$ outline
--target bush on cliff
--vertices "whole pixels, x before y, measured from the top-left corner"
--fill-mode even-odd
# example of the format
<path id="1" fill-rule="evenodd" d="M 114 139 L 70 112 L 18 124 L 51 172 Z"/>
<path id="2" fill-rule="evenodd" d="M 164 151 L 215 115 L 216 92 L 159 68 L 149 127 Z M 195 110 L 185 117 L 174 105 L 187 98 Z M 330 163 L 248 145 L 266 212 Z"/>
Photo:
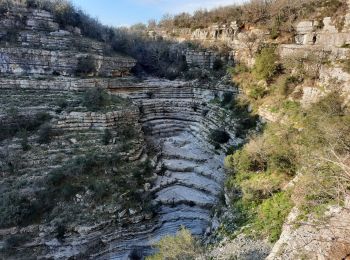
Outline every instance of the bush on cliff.
<path id="1" fill-rule="evenodd" d="M 92 55 L 89 55 L 84 57 L 80 57 L 79 56 L 76 70 L 76 74 L 79 75 L 86 76 L 91 74 L 95 74 L 97 71 L 97 65 L 95 59 Z"/>
<path id="2" fill-rule="evenodd" d="M 148 260 L 152 260 L 175 259 L 195 259 L 201 255 L 202 249 L 199 243 L 192 235 L 189 230 L 182 227 L 175 236 L 166 236 L 161 239 L 155 246 L 158 252 L 154 255 L 146 258 Z"/>
<path id="3" fill-rule="evenodd" d="M 348 175 L 348 147 L 350 147 L 350 139 L 347 134 L 350 130 L 350 119 L 347 108 L 344 104 L 344 99 L 337 93 L 330 93 L 317 103 L 306 109 L 296 105 L 294 113 L 299 113 L 301 117 L 294 117 L 298 122 L 279 124 L 270 123 L 266 126 L 261 135 L 254 137 L 241 149 L 226 157 L 225 164 L 232 172 L 226 183 L 228 191 L 232 193 L 232 207 L 248 220 L 242 220 L 242 225 L 252 224 L 246 228 L 247 233 L 268 237 L 273 242 L 278 239 L 283 221 L 294 204 L 306 215 L 310 214 L 320 216 L 328 206 L 336 203 L 341 204 L 343 199 L 346 195 L 350 186 L 350 179 Z M 286 193 L 282 191 L 297 172 L 299 172 L 298 180 L 290 190 Z M 298 130 L 294 127 L 295 123 L 300 126 Z M 237 198 L 237 194 L 242 195 Z"/>
<path id="4" fill-rule="evenodd" d="M 107 93 L 107 91 L 101 88 L 97 87 L 86 90 L 82 97 L 81 104 L 89 110 L 94 112 L 111 109 L 115 106 L 125 105 L 129 103 L 130 102 L 126 99 Z"/>
<path id="5" fill-rule="evenodd" d="M 270 198 L 264 201 L 257 209 L 257 213 L 256 218 L 253 222 L 253 228 L 256 233 L 261 237 L 268 237 L 270 242 L 272 243 L 276 242 L 279 238 L 282 231 L 282 227 L 289 213 L 293 206 L 290 196 L 287 192 L 282 192 L 276 194 Z"/>
<path id="6" fill-rule="evenodd" d="M 40 127 L 51 119 L 51 115 L 47 113 L 43 112 L 39 112 L 33 115 L 24 115 L 20 114 L 16 109 L 9 109 L 7 112 L 6 119 L 0 125 L 0 141 L 15 136 L 16 134 L 26 132 L 26 134 L 35 131 L 40 128 Z"/>
<path id="7" fill-rule="evenodd" d="M 53 127 L 49 124 L 45 124 L 41 126 L 38 133 L 38 142 L 41 144 L 46 144 L 50 143 L 53 133 L 52 128 Z"/>
<path id="8" fill-rule="evenodd" d="M 230 138 L 230 136 L 225 130 L 219 129 L 214 129 L 216 130 L 212 130 L 209 136 L 210 140 L 214 142 L 214 143 L 223 144 L 228 142 Z"/>
<path id="9" fill-rule="evenodd" d="M 293 35 L 293 23 L 298 20 L 305 19 L 315 19 L 330 16 L 337 20 L 339 14 L 343 14 L 346 9 L 346 1 L 340 0 L 300 0 L 296 1 L 282 0 L 269 1 L 263 0 L 252 0 L 240 5 L 231 5 L 210 10 L 196 10 L 193 15 L 186 13 L 182 13 L 173 17 L 168 16 L 159 22 L 159 27 L 169 30 L 176 28 L 189 28 L 193 29 L 202 28 L 200 29 L 211 27 L 214 23 L 229 24 L 233 21 L 238 21 L 243 24 L 252 24 L 261 28 L 269 29 L 272 38 L 287 34 Z"/>
<path id="10" fill-rule="evenodd" d="M 14 190 L 10 192 L 5 192 L 1 195 L 0 206 L 0 227 L 3 228 L 14 226 L 27 224 L 32 222 L 38 214 L 40 205 L 37 201 L 32 200 L 27 196 L 17 191 Z"/>
<path id="11" fill-rule="evenodd" d="M 263 48 L 259 54 L 257 55 L 255 65 L 253 69 L 253 73 L 257 79 L 261 80 L 265 80 L 267 81 L 269 80 L 277 73 L 278 69 L 278 63 L 277 65 L 278 57 L 274 48 Z"/>

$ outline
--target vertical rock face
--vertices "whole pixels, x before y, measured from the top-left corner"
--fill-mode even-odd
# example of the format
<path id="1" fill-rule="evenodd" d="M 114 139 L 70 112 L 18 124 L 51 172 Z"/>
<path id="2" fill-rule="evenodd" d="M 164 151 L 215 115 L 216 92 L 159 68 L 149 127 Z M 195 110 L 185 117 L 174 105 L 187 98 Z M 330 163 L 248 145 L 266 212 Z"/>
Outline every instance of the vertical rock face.
<path id="1" fill-rule="evenodd" d="M 309 21 L 301 21 L 303 22 L 299 22 L 296 27 L 297 35 L 295 39 L 296 43 L 299 44 L 314 44 L 316 41 L 316 36 L 315 31 L 317 27 L 318 23 L 317 22 Z"/>
<path id="2" fill-rule="evenodd" d="M 133 59 L 122 57 L 108 57 L 83 53 L 82 54 L 69 51 L 51 51 L 23 48 L 0 48 L 0 72 L 4 74 L 14 74 L 18 75 L 35 74 L 49 75 L 56 74 L 67 76 L 75 75 L 79 68 L 79 60 L 85 58 L 89 55 L 93 57 L 95 64 L 95 73 L 101 76 L 115 76 L 123 73 L 127 73 L 136 63 Z"/>
<path id="3" fill-rule="evenodd" d="M 317 45 L 323 48 L 327 48 L 333 47 L 338 48 L 346 45 L 350 43 L 350 5 L 348 2 L 348 9 L 346 13 L 343 17 L 336 17 L 344 20 L 340 23 L 329 17 L 323 17 L 322 21 L 308 20 L 299 22 L 295 27 L 296 31 L 296 36 L 295 40 L 297 44 L 306 45 Z"/>
<path id="4" fill-rule="evenodd" d="M 215 24 L 208 28 L 204 29 L 197 29 L 192 33 L 191 38 L 191 39 L 195 40 L 208 41 L 219 41 L 228 42 L 226 43 L 232 42 L 235 38 L 239 31 L 239 26 L 235 20 L 228 25 L 219 25 Z"/>
<path id="5" fill-rule="evenodd" d="M 213 52 L 207 51 L 202 51 L 204 52 L 199 51 L 187 50 L 185 53 L 186 60 L 189 67 L 198 67 L 206 69 L 213 69 L 215 62 L 219 60 L 220 59 L 218 55 Z"/>
<path id="6" fill-rule="evenodd" d="M 349 29 L 346 23 L 340 31 L 330 17 L 325 17 L 321 24 L 317 21 L 305 21 L 299 22 L 296 26 L 296 32 L 297 34 L 295 39 L 297 44 L 306 45 L 318 45 L 326 47 L 332 46 L 336 47 L 340 47 L 349 43 L 350 43 Z"/>

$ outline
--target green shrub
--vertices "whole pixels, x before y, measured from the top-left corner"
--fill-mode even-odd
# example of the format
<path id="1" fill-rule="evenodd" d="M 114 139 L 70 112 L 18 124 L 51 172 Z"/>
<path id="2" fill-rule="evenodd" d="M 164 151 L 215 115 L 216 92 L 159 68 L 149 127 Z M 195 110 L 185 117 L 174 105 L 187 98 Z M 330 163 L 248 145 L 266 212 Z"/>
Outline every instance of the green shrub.
<path id="1" fill-rule="evenodd" d="M 18 31 L 12 30 L 10 31 L 8 31 L 5 36 L 3 36 L 1 40 L 4 41 L 14 44 L 16 44 L 18 41 L 19 35 Z"/>
<path id="2" fill-rule="evenodd" d="M 84 93 L 83 98 L 82 105 L 88 108 L 89 111 L 98 111 L 110 104 L 110 97 L 106 91 L 101 88 L 94 88 L 88 90 Z"/>
<path id="3" fill-rule="evenodd" d="M 265 87 L 264 86 L 260 86 L 256 84 L 252 85 L 249 88 L 248 96 L 253 99 L 257 100 L 263 98 L 267 93 L 267 91 Z"/>
<path id="4" fill-rule="evenodd" d="M 29 223 L 36 217 L 39 211 L 38 207 L 39 205 L 25 196 L 21 194 L 17 191 L 13 191 L 9 193 L 5 193 L 1 195 L 0 206 L 0 227 L 4 228 L 6 227 L 22 225 Z"/>
<path id="5" fill-rule="evenodd" d="M 105 129 L 104 132 L 102 139 L 102 143 L 105 145 L 108 145 L 110 143 L 112 136 L 111 131 L 109 129 Z"/>
<path id="6" fill-rule="evenodd" d="M 291 150 L 282 150 L 271 153 L 269 157 L 268 164 L 269 169 L 292 176 L 295 174 L 296 170 L 296 163 L 295 161 L 296 159 L 291 148 L 289 147 L 286 148 Z"/>
<path id="7" fill-rule="evenodd" d="M 234 154 L 230 155 L 225 158 L 225 165 L 227 168 L 234 169 L 238 172 L 247 172 L 252 170 L 253 168 L 253 163 L 251 158 L 247 151 L 243 149 L 236 151 Z"/>
<path id="8" fill-rule="evenodd" d="M 108 196 L 110 193 L 110 188 L 108 184 L 104 181 L 95 181 L 91 184 L 90 184 L 89 188 L 94 194 L 93 196 L 96 201 L 100 201 L 101 200 Z"/>
<path id="9" fill-rule="evenodd" d="M 48 113 L 40 112 L 34 115 L 26 116 L 18 114 L 18 112 L 13 110 L 9 110 L 7 116 L 8 120 L 7 122 L 3 121 L 0 125 L 0 141 L 14 136 L 19 132 L 27 131 L 28 132 L 37 130 L 40 126 L 47 122 L 51 119 L 51 117 Z"/>
<path id="10" fill-rule="evenodd" d="M 270 198 L 266 200 L 258 207 L 257 212 L 257 217 L 253 223 L 253 227 L 256 231 L 259 236 L 268 236 L 271 243 L 275 242 L 279 239 L 282 229 L 284 222 L 293 206 L 289 194 L 285 192 L 281 192 L 276 194 Z"/>
<path id="11" fill-rule="evenodd" d="M 266 172 L 258 174 L 250 175 L 249 179 L 243 180 L 240 184 L 241 189 L 243 194 L 242 199 L 246 201 L 256 201 L 258 202 L 264 199 L 267 199 L 280 190 L 283 183 L 285 183 L 285 179 L 283 175 Z"/>
<path id="12" fill-rule="evenodd" d="M 122 137 L 123 141 L 125 141 L 133 139 L 136 137 L 137 137 L 137 132 L 134 126 L 135 125 L 129 124 L 125 124 L 120 127 L 120 136 Z"/>
<path id="13" fill-rule="evenodd" d="M 41 126 L 38 133 L 38 143 L 43 144 L 47 144 L 51 142 L 52 134 L 53 136 L 52 126 L 49 124 L 45 124 Z"/>
<path id="14" fill-rule="evenodd" d="M 297 85 L 303 81 L 298 77 L 294 76 L 288 76 L 286 77 L 282 77 L 279 82 L 278 87 L 279 94 L 281 94 L 286 97 L 292 93 Z"/>
<path id="15" fill-rule="evenodd" d="M 233 100 L 234 96 L 232 92 L 225 92 L 223 96 L 223 98 L 221 102 L 221 107 L 226 107 L 231 108 L 231 107 Z"/>
<path id="16" fill-rule="evenodd" d="M 56 104 L 58 107 L 59 108 L 55 111 L 58 113 L 60 113 L 69 106 L 69 104 L 67 100 L 63 98 L 61 98 L 57 100 Z"/>
<path id="17" fill-rule="evenodd" d="M 76 70 L 76 74 L 86 76 L 86 75 L 95 74 L 97 71 L 97 66 L 95 58 L 91 55 L 88 55 L 84 57 L 80 57 L 79 56 Z"/>
<path id="18" fill-rule="evenodd" d="M 253 69 L 253 73 L 256 78 L 262 80 L 270 80 L 278 71 L 278 69 L 279 65 L 277 64 L 278 58 L 278 57 L 274 48 L 263 48 L 259 54 L 257 55 L 255 64 Z"/>
<path id="19" fill-rule="evenodd" d="M 62 184 L 65 180 L 67 177 L 64 170 L 60 169 L 56 169 L 49 173 L 47 181 L 48 184 L 54 186 L 58 186 Z"/>
<path id="20" fill-rule="evenodd" d="M 146 258 L 148 260 L 152 260 L 175 259 L 195 259 L 201 255 L 202 249 L 199 243 L 191 234 L 187 229 L 181 228 L 175 236 L 166 236 L 159 241 L 155 246 L 158 252 L 154 255 Z"/>
<path id="21" fill-rule="evenodd" d="M 275 26 L 273 26 L 270 30 L 270 35 L 271 39 L 275 40 L 276 39 L 280 36 L 280 32 L 279 29 Z"/>
<path id="22" fill-rule="evenodd" d="M 60 193 L 65 200 L 67 201 L 71 199 L 73 197 L 78 193 L 83 190 L 83 188 L 79 186 L 69 183 L 65 183 L 60 189 Z"/>
<path id="23" fill-rule="evenodd" d="M 63 240 L 64 242 L 64 238 L 67 230 L 66 231 L 66 226 L 62 224 L 60 224 L 56 227 L 55 234 L 56 232 L 56 237 L 58 240 L 62 242 Z"/>
<path id="24" fill-rule="evenodd" d="M 216 58 L 213 64 L 213 70 L 217 71 L 222 69 L 224 65 L 221 59 L 217 58 L 217 60 Z"/>
<path id="25" fill-rule="evenodd" d="M 214 143 L 223 144 L 228 142 L 230 138 L 230 136 L 225 130 L 217 129 L 216 130 L 212 130 L 209 136 L 210 140 L 214 142 Z"/>
<path id="26" fill-rule="evenodd" d="M 244 73 L 249 72 L 249 68 L 242 63 L 237 63 L 239 64 L 235 64 L 234 67 L 228 67 L 227 70 L 228 73 L 232 75 L 230 76 L 234 76 Z"/>
<path id="27" fill-rule="evenodd" d="M 23 151 L 27 151 L 30 150 L 31 147 L 30 146 L 28 142 L 28 132 L 26 130 L 22 130 L 20 133 L 21 141 L 21 146 Z"/>

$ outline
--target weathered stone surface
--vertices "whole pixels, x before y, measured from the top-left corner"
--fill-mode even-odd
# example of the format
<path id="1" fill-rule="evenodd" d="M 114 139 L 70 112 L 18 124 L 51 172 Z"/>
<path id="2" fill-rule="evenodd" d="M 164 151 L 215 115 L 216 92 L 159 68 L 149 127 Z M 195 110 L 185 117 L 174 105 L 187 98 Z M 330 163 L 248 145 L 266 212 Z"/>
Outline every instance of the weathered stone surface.
<path id="1" fill-rule="evenodd" d="M 185 53 L 186 60 L 189 67 L 197 67 L 207 69 L 213 69 L 215 61 L 221 58 L 216 53 L 209 51 L 199 51 L 187 50 Z"/>
<path id="2" fill-rule="evenodd" d="M 47 150 L 33 145 L 31 151 L 25 154 L 25 158 L 17 155 L 21 162 L 20 167 L 24 177 L 36 173 L 46 174 L 51 169 L 61 165 L 73 156 L 78 156 L 86 151 L 83 147 L 88 147 L 102 154 L 112 152 L 112 147 L 120 145 L 119 131 L 124 125 L 133 126 L 139 138 L 132 145 L 132 149 L 126 157 L 133 161 L 142 161 L 145 154 L 142 127 L 148 138 L 153 142 L 159 153 L 155 162 L 161 173 L 148 182 L 144 189 L 153 194 L 160 207 L 155 218 L 140 211 L 118 208 L 107 208 L 106 212 L 125 225 L 117 228 L 111 224 L 97 222 L 90 226 L 86 224 L 75 227 L 82 232 L 67 235 L 64 243 L 56 243 L 48 232 L 49 226 L 42 225 L 34 246 L 40 248 L 44 245 L 43 257 L 52 257 L 56 256 L 71 257 L 84 252 L 98 240 L 102 240 L 106 246 L 95 250 L 91 257 L 97 259 L 118 259 L 125 258 L 136 248 L 147 254 L 152 251 L 151 244 L 168 234 L 174 234 L 182 225 L 188 227 L 195 235 L 203 235 L 211 223 L 210 208 L 216 205 L 221 193 L 225 176 L 222 164 L 224 153 L 217 153 L 208 141 L 208 135 L 211 130 L 227 125 L 227 130 L 233 138 L 222 148 L 238 144 L 239 140 L 235 138 L 235 126 L 232 118 L 227 122 L 222 120 L 222 108 L 208 103 L 214 98 L 223 96 L 227 87 L 219 84 L 210 88 L 190 82 L 159 80 L 153 78 L 140 82 L 132 78 L 112 79 L 107 78 L 89 79 L 81 79 L 62 77 L 55 77 L 51 79 L 39 80 L 32 78 L 15 79 L 9 78 L 1 78 L 0 87 L 2 92 L 1 103 L 8 104 L 15 100 L 21 104 L 19 112 L 51 111 L 54 116 L 51 122 L 53 130 L 59 133 Z M 88 112 L 78 107 L 72 111 L 56 113 L 57 106 L 55 100 L 61 97 L 74 103 L 83 90 L 97 86 L 101 87 L 114 94 L 128 97 L 139 107 L 117 108 L 108 112 Z M 102 146 L 103 129 L 110 129 L 114 140 L 107 146 Z M 80 193 L 74 198 L 74 203 L 84 203 L 84 193 Z M 21 149 L 17 139 L 13 152 Z M 201 115 L 204 108 L 209 110 L 207 116 Z M 0 117 L 6 116 L 5 108 Z M 7 166 L 1 164 L 0 168 Z"/>
<path id="3" fill-rule="evenodd" d="M 305 258 L 310 259 L 325 259 L 345 259 L 348 255 L 348 237 L 349 231 L 348 229 L 350 221 L 349 208 L 344 208 L 333 206 L 326 213 L 327 220 L 325 221 L 314 219 L 315 220 L 310 219 L 301 223 L 297 218 L 299 213 L 295 208 L 289 215 L 287 223 L 284 225 L 282 234 L 280 240 L 275 245 L 271 253 L 267 258 L 269 260 L 275 260 L 279 259 L 288 260 Z"/>
<path id="4" fill-rule="evenodd" d="M 287 58 L 288 56 L 307 55 L 315 54 L 321 57 L 326 55 L 328 58 L 333 60 L 346 59 L 350 52 L 350 49 L 346 48 L 340 48 L 332 46 L 307 45 L 285 44 L 278 46 L 278 49 L 279 53 L 282 58 Z"/>
<path id="5" fill-rule="evenodd" d="M 300 101 L 303 107 L 308 107 L 320 100 L 320 99 L 326 94 L 319 89 L 320 88 L 314 87 L 304 87 L 303 90 L 303 95 L 301 101 Z"/>
<path id="6" fill-rule="evenodd" d="M 79 58 L 88 56 L 86 54 L 82 54 L 69 51 L 50 51 L 34 49 L 20 48 L 0 48 L 0 73 L 20 75 L 34 74 L 53 75 L 51 74 L 69 75 L 75 75 L 76 73 Z M 136 61 L 130 58 L 120 56 L 108 57 L 97 55 L 93 55 L 96 62 L 96 66 L 97 74 L 103 76 L 116 76 L 127 73 L 131 68 L 135 66 Z"/>
<path id="7" fill-rule="evenodd" d="M 221 242 L 219 246 L 215 247 L 209 254 L 208 257 L 210 257 L 219 260 L 233 259 L 256 260 L 261 260 L 265 259 L 268 255 L 271 249 L 269 244 L 263 241 L 256 241 L 247 237 L 243 235 L 239 235 L 238 237 L 231 241 L 225 241 Z"/>
<path id="8" fill-rule="evenodd" d="M 318 21 L 314 21 L 312 20 L 299 22 L 296 26 L 296 34 L 295 40 L 297 44 L 304 45 L 318 45 L 323 46 L 329 48 L 336 47 L 340 47 L 346 44 L 350 43 L 350 33 L 349 29 L 347 25 L 347 18 L 349 15 L 348 13 L 345 17 L 345 22 L 344 27 L 342 32 L 338 31 L 338 30 L 330 17 L 325 17 L 322 22 L 322 28 Z"/>
<path id="9" fill-rule="evenodd" d="M 238 32 L 239 31 L 239 27 L 236 21 L 234 21 L 230 23 L 232 24 L 226 25 L 218 25 L 214 24 L 208 28 L 202 29 L 197 29 L 192 33 L 191 38 L 191 39 L 195 40 L 208 41 L 216 41 L 229 42 L 234 40 L 234 38 Z"/>
<path id="10" fill-rule="evenodd" d="M 52 14 L 44 10 L 30 9 L 18 6 L 16 6 L 12 9 L 1 18 L 0 25 L 0 29 L 23 29 L 43 31 L 57 31 L 59 28 L 59 24 L 55 22 Z"/>
<path id="11" fill-rule="evenodd" d="M 27 75 L 35 75 L 39 74 L 46 75 L 58 74 L 67 76 L 76 75 L 78 60 L 82 57 L 90 55 L 94 57 L 96 65 L 96 75 L 103 76 L 119 76 L 127 74 L 136 63 L 134 59 L 115 54 L 111 56 L 104 55 L 104 50 L 108 48 L 106 44 L 81 37 L 80 30 L 76 28 L 68 27 L 62 30 L 59 24 L 54 21 L 54 16 L 45 10 L 29 9 L 19 6 L 15 6 L 7 13 L 2 16 L 0 20 L 0 38 L 6 37 L 7 46 L 10 44 L 12 47 L 4 47 L 0 49 L 0 72 L 4 74 Z"/>
<path id="12" fill-rule="evenodd" d="M 296 27 L 297 36 L 295 38 L 296 43 L 299 44 L 314 44 L 316 41 L 316 36 L 315 32 L 316 30 L 317 22 L 311 21 L 302 21 L 297 24 Z"/>
<path id="13" fill-rule="evenodd" d="M 103 49 L 105 48 L 105 44 L 85 38 L 78 36 L 73 35 L 70 32 L 61 30 L 52 32 L 48 34 L 43 33 L 35 31 L 27 31 L 29 30 L 19 32 L 18 37 L 18 42 L 22 47 L 31 48 L 39 48 L 43 50 L 49 50 L 56 51 L 60 50 L 64 51 L 67 50 L 86 53 L 87 52 L 96 54 L 103 55 Z"/>

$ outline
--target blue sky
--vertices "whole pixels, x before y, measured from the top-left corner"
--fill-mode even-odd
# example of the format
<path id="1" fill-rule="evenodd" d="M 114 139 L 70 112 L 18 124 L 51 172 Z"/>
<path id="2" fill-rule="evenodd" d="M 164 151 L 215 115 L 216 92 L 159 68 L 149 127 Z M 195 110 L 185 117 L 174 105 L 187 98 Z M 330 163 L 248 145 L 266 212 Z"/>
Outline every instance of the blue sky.
<path id="1" fill-rule="evenodd" d="M 140 22 L 147 23 L 148 20 L 153 19 L 159 20 L 166 13 L 174 14 L 179 13 L 184 11 L 189 12 L 193 12 L 194 10 L 206 8 L 209 9 L 221 6 L 242 2 L 244 0 L 72 0 L 73 3 L 84 10 L 92 16 L 98 18 L 103 23 L 107 25 L 118 26 L 131 25 Z"/>

